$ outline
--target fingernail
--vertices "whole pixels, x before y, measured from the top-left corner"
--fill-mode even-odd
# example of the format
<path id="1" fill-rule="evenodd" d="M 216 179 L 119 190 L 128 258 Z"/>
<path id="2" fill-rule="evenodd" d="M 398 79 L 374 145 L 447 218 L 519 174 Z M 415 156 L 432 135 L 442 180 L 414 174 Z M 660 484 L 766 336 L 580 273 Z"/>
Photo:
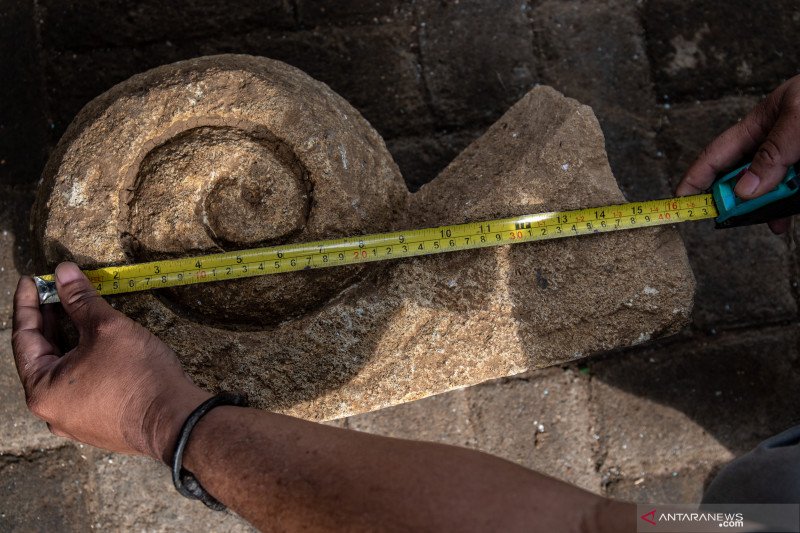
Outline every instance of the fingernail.
<path id="1" fill-rule="evenodd" d="M 755 174 L 748 169 L 739 180 L 735 188 L 735 193 L 739 196 L 749 196 L 753 194 L 759 186 L 761 179 Z"/>
<path id="2" fill-rule="evenodd" d="M 74 263 L 67 262 L 59 264 L 56 268 L 55 273 L 57 282 L 61 285 L 64 285 L 80 279 L 83 275 L 79 268 Z"/>

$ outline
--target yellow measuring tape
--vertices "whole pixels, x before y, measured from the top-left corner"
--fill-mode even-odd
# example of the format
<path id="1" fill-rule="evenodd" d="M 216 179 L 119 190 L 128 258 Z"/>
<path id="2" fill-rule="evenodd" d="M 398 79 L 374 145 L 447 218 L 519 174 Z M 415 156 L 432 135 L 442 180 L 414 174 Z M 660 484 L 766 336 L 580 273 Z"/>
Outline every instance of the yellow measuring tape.
<path id="1" fill-rule="evenodd" d="M 597 207 L 568 211 L 541 213 L 493 220 L 294 244 L 251 249 L 184 258 L 106 267 L 84 272 L 101 295 L 109 295 L 209 282 L 379 261 L 497 246 L 664 225 L 716 217 L 717 213 L 711 193 L 692 196 Z M 59 302 L 52 274 L 36 277 L 41 303 Z"/>

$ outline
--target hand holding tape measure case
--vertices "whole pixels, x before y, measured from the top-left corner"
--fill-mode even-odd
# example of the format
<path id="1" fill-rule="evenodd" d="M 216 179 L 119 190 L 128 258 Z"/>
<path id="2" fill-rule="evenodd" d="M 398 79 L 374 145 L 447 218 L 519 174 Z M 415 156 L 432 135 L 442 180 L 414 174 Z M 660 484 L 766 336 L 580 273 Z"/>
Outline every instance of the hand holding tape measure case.
<path id="1" fill-rule="evenodd" d="M 739 179 L 750 166 L 749 163 L 725 175 L 714 183 L 712 187 L 712 193 L 719 215 L 716 219 L 717 228 L 725 228 L 757 224 L 763 223 L 800 213 L 800 195 L 796 193 L 800 188 L 800 177 L 797 173 L 794 165 L 790 166 L 784 178 L 775 189 L 755 199 L 745 200 L 738 198 L 734 191 Z"/>

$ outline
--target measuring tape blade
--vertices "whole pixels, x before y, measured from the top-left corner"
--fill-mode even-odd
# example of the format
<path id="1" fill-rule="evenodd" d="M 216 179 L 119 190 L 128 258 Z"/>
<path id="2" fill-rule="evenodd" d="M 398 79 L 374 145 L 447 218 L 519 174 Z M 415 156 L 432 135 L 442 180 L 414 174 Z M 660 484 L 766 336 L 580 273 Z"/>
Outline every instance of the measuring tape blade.
<path id="1" fill-rule="evenodd" d="M 529 215 L 421 229 L 392 232 L 211 254 L 199 256 L 106 267 L 83 271 L 102 296 L 193 284 L 363 263 L 562 238 L 663 225 L 717 217 L 717 211 L 711 193 L 683 197 Z M 55 286 L 54 275 L 35 276 L 41 303 L 54 303 L 59 301 Z"/>

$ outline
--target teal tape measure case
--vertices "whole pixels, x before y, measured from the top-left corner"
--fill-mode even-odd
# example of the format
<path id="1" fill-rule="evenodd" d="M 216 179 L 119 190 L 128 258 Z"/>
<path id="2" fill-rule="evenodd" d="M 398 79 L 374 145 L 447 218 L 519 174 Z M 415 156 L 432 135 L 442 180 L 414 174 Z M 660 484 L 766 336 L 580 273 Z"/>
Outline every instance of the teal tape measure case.
<path id="1" fill-rule="evenodd" d="M 749 200 L 744 200 L 736 196 L 734 190 L 739 179 L 750 166 L 749 163 L 717 179 L 712 188 L 712 193 L 719 215 L 715 220 L 718 228 L 734 227 L 761 223 L 800 213 L 800 197 L 797 193 L 800 189 L 800 177 L 797 173 L 794 165 L 790 166 L 784 178 L 775 189 L 757 198 Z"/>

